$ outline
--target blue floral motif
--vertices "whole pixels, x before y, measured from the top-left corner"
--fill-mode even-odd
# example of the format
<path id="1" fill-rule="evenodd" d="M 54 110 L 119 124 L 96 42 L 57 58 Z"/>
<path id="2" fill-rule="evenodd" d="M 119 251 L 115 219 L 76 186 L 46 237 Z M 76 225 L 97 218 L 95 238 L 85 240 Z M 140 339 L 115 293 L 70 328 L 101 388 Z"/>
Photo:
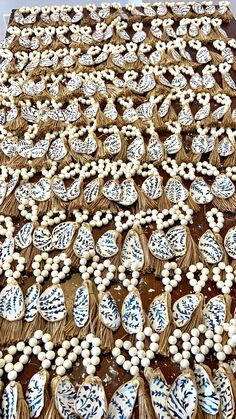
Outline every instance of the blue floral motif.
<path id="1" fill-rule="evenodd" d="M 107 415 L 106 398 L 104 390 L 101 381 L 97 376 L 92 378 L 88 377 L 85 381 L 80 387 L 77 394 L 75 402 L 75 408 L 76 412 L 81 418 L 86 419 L 101 419 L 106 417 Z"/>
<path id="2" fill-rule="evenodd" d="M 183 419 L 191 419 L 196 411 L 197 401 L 197 392 L 193 382 L 187 375 L 180 375 L 175 381 L 171 388 L 167 401 L 167 408 L 170 413 L 172 418 Z"/>
<path id="3" fill-rule="evenodd" d="M 206 327 L 214 331 L 216 326 L 220 325 L 225 322 L 226 314 L 226 307 L 224 299 L 220 296 L 215 296 L 217 297 L 214 297 L 210 300 L 209 301 L 205 307 L 203 313 Z"/>
<path id="4" fill-rule="evenodd" d="M 121 320 L 118 308 L 116 302 L 116 301 L 109 292 L 108 292 L 103 295 L 101 300 L 99 304 L 99 309 L 102 320 L 106 327 L 110 328 L 111 330 L 115 331 L 119 328 Z"/>
<path id="5" fill-rule="evenodd" d="M 112 397 L 109 405 L 108 414 L 108 419 L 129 419 L 132 415 L 135 403 L 137 397 L 138 389 L 139 384 L 137 380 L 134 379 L 120 386 L 115 392 Z"/>
<path id="6" fill-rule="evenodd" d="M 197 295 L 191 294 L 185 295 L 187 296 L 182 297 L 175 302 L 173 306 L 173 318 L 178 327 L 182 327 L 183 326 L 190 320 L 193 313 L 197 307 L 200 301 L 199 297 Z"/>
<path id="7" fill-rule="evenodd" d="M 233 402 L 234 398 L 232 386 L 230 381 L 224 369 L 220 367 L 216 372 L 214 377 L 213 380 L 213 384 L 215 387 L 220 397 L 221 411 L 222 419 L 232 419 L 235 417 L 234 414 L 234 406 Z"/>
<path id="8" fill-rule="evenodd" d="M 157 374 L 156 375 L 154 371 L 154 374 L 149 384 L 150 386 L 150 391 L 152 403 L 157 417 L 160 419 L 170 419 L 171 417 L 168 412 L 166 406 L 167 394 L 168 396 L 169 389 L 168 385 L 165 380 L 161 375 Z"/>
<path id="9" fill-rule="evenodd" d="M 220 401 L 219 396 L 214 387 L 208 375 L 206 370 L 200 365 L 196 365 L 194 373 L 195 373 L 195 377 L 198 395 L 198 401 L 203 411 L 207 414 L 212 415 L 216 415 L 219 411 L 220 405 Z"/>
<path id="10" fill-rule="evenodd" d="M 122 308 L 122 323 L 124 328 L 127 333 L 132 334 L 138 333 L 142 329 L 144 322 L 144 317 L 143 313 L 142 304 L 140 298 L 136 293 L 130 292 L 126 297 L 123 303 Z"/>
<path id="11" fill-rule="evenodd" d="M 162 298 L 156 297 L 151 303 L 149 307 L 148 314 L 148 318 L 151 324 L 153 329 L 158 333 L 163 332 L 168 323 L 168 318 L 167 303 L 164 298 L 165 297 Z"/>
<path id="12" fill-rule="evenodd" d="M 17 409 L 17 393 L 18 395 L 17 387 L 17 383 L 15 382 L 10 382 L 5 388 L 2 397 L 2 412 L 3 414 L 2 419 L 16 419 Z"/>
<path id="13" fill-rule="evenodd" d="M 78 418 L 77 414 L 75 412 L 75 408 L 76 392 L 74 387 L 70 381 L 68 377 L 64 376 L 59 382 L 57 386 L 55 397 L 55 401 L 57 409 L 63 419 L 74 419 Z"/>
<path id="14" fill-rule="evenodd" d="M 79 327 L 83 327 L 87 321 L 89 316 L 89 293 L 87 285 L 85 284 L 78 288 L 76 291 L 73 308 L 73 313 L 75 324 Z"/>
<path id="15" fill-rule="evenodd" d="M 45 320 L 50 321 L 59 321 L 63 319 L 66 315 L 65 297 L 62 288 L 59 286 L 52 286 L 50 287 L 49 287 L 44 291 L 40 297 L 38 306 L 39 308 L 40 313 Z"/>
<path id="16" fill-rule="evenodd" d="M 45 386 L 47 378 L 46 371 L 43 370 L 33 375 L 29 382 L 26 393 L 26 401 L 28 405 L 30 414 L 30 417 L 37 418 L 40 414 L 42 410 L 44 407 L 44 403 L 45 399 L 44 398 Z"/>

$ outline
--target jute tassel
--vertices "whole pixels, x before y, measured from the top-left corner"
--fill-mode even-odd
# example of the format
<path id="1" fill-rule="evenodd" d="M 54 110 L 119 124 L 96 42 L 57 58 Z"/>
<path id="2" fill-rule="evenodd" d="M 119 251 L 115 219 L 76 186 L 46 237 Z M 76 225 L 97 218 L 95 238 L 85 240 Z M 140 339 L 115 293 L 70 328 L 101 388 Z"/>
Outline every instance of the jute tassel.
<path id="1" fill-rule="evenodd" d="M 97 138 L 96 140 L 97 144 L 97 149 L 95 154 L 95 158 L 98 159 L 107 157 L 107 153 L 108 154 L 104 145 L 104 142 L 101 140 Z"/>
<path id="2" fill-rule="evenodd" d="M 57 387 L 61 379 L 61 377 L 57 377 L 59 376 L 55 377 L 51 380 L 51 387 L 50 402 L 47 410 L 45 415 L 45 419 L 61 419 L 61 417 L 56 407 L 55 399 Z"/>
<path id="3" fill-rule="evenodd" d="M 46 415 L 51 398 L 50 400 L 49 395 L 48 388 L 50 376 L 48 371 L 46 370 L 40 370 L 41 374 L 44 374 L 46 378 L 46 381 L 44 391 L 44 406 L 42 410 L 41 411 L 39 416 L 37 416 L 37 419 L 46 419 L 47 417 Z"/>
<path id="4" fill-rule="evenodd" d="M 197 418 L 202 419 L 214 419 L 218 416 L 208 414 L 204 411 L 200 403 L 198 401 L 197 412 Z M 196 372 L 197 370 L 203 368 L 206 372 L 210 381 L 212 386 L 214 387 L 212 381 L 213 377 L 212 376 L 211 370 L 207 365 L 203 364 L 200 365 L 196 364 L 195 368 Z M 220 411 L 220 399 L 219 401 L 219 405 L 218 406 Z M 203 404 L 204 402 L 204 395 L 203 397 Z M 214 400 L 215 402 L 217 401 L 215 400 Z M 216 393 L 216 390 L 215 391 Z M 206 396 L 207 398 L 207 395 Z"/>
<path id="5" fill-rule="evenodd" d="M 27 158 L 22 156 L 18 154 L 18 155 L 13 157 L 10 161 L 8 166 L 16 169 L 17 168 L 29 168 L 29 163 Z"/>
<path id="6" fill-rule="evenodd" d="M 180 150 L 176 153 L 175 158 L 176 162 L 179 163 L 186 162 L 184 163 L 189 163 L 190 161 L 189 157 L 185 150 L 183 143 L 182 141 L 182 146 Z"/>
<path id="7" fill-rule="evenodd" d="M 219 141 L 217 136 L 215 139 L 214 145 L 209 157 L 209 162 L 213 165 L 217 167 L 220 167 L 220 158 L 218 148 Z"/>
<path id="8" fill-rule="evenodd" d="M 143 252 L 144 259 L 144 263 L 142 267 L 142 271 L 145 273 L 146 272 L 150 272 L 151 270 L 151 255 L 149 251 L 148 244 L 148 240 L 141 226 L 139 225 L 132 228 L 137 233 Z"/>
<path id="9" fill-rule="evenodd" d="M 21 339 L 25 341 L 31 338 L 34 333 L 36 330 L 40 330 L 44 331 L 46 326 L 46 322 L 45 321 L 42 317 L 38 311 L 36 315 L 33 320 L 34 321 L 28 322 L 23 322 L 23 328 L 22 335 Z"/>
<path id="10" fill-rule="evenodd" d="M 196 213 L 200 211 L 200 206 L 194 201 L 190 195 L 189 195 L 186 201 L 186 204 L 192 209 L 194 213 Z"/>
<path id="11" fill-rule="evenodd" d="M 4 214 L 5 216 L 7 215 L 11 217 L 19 217 L 20 213 L 18 206 L 20 204 L 17 200 L 15 196 L 15 191 L 12 191 L 10 194 L 5 197 L 3 202 L 0 206 L 0 214 Z"/>
<path id="12" fill-rule="evenodd" d="M 127 142 L 124 137 L 123 134 L 119 133 L 119 135 L 121 143 L 121 147 L 119 153 L 114 156 L 114 160 L 119 161 L 117 160 L 127 161 Z"/>
<path id="13" fill-rule="evenodd" d="M 17 388 L 17 417 L 20 419 L 30 419 L 30 416 L 28 406 L 24 398 L 23 392 L 21 384 L 17 382 L 16 384 Z"/>
<path id="14" fill-rule="evenodd" d="M 214 197 L 212 202 L 220 211 L 225 212 L 235 212 L 236 210 L 236 196 L 234 192 L 233 196 L 227 199 L 222 198 Z"/>
<path id="15" fill-rule="evenodd" d="M 186 236 L 186 250 L 185 254 L 176 260 L 178 267 L 182 269 L 185 273 L 188 270 L 189 266 L 193 264 L 195 265 L 198 261 L 203 260 L 203 259 L 199 251 L 198 245 L 196 243 L 192 237 L 189 227 L 185 226 Z"/>
<path id="16" fill-rule="evenodd" d="M 52 338 L 52 342 L 56 345 L 60 344 L 64 339 L 65 341 L 65 329 L 67 322 L 66 316 L 65 318 L 59 321 L 51 322 L 46 322 L 46 327 L 47 333 L 49 333 L 50 334 Z"/>
<path id="17" fill-rule="evenodd" d="M 152 404 L 150 397 L 147 390 L 147 386 L 145 384 L 144 380 L 141 376 L 137 376 L 136 378 L 139 382 L 138 393 L 138 404 L 139 418 L 144 419 L 156 419 L 156 417 Z"/>
<path id="18" fill-rule="evenodd" d="M 52 203 L 50 198 L 44 201 L 40 201 L 36 202 L 38 203 L 38 216 L 42 216 L 48 213 L 52 208 Z"/>
<path id="19" fill-rule="evenodd" d="M 231 109 L 230 106 L 224 115 L 222 121 L 222 123 L 221 123 L 223 127 L 227 129 L 228 127 L 232 127 L 233 120 L 232 117 Z"/>
<path id="20" fill-rule="evenodd" d="M 162 332 L 158 333 L 159 335 L 159 339 L 158 343 L 159 347 L 158 350 L 158 354 L 162 355 L 163 356 L 169 356 L 169 348 L 168 339 L 172 332 L 173 328 L 172 318 L 171 299 L 171 294 L 166 292 L 156 297 L 164 299 L 167 311 L 167 323 L 164 330 Z"/>
<path id="21" fill-rule="evenodd" d="M 157 106 L 156 103 L 153 107 L 153 122 L 156 130 L 162 131 L 166 131 L 167 129 L 166 125 L 163 119 L 159 114 L 158 109 L 159 111 L 159 107 L 157 110 Z"/>
<path id="22" fill-rule="evenodd" d="M 211 60 L 212 64 L 217 66 L 223 62 L 224 62 L 224 58 L 219 54 L 215 52 L 211 51 L 210 52 Z"/>
<path id="23" fill-rule="evenodd" d="M 84 185 L 83 180 L 81 180 L 80 185 L 80 193 L 78 197 L 69 202 L 68 209 L 67 207 L 68 212 L 72 213 L 74 209 L 87 209 L 87 203 L 86 203 L 83 191 L 84 189 Z"/>
<path id="24" fill-rule="evenodd" d="M 232 143 L 233 147 L 234 150 L 232 154 L 226 157 L 222 165 L 224 165 L 222 166 L 226 168 L 228 167 L 232 167 L 236 165 L 236 143 L 234 143 L 236 142 Z"/>
<path id="25" fill-rule="evenodd" d="M 71 259 L 71 264 L 73 268 L 78 268 L 79 264 L 79 257 L 75 254 L 74 249 L 74 245 L 78 235 L 78 230 L 76 229 L 72 238 L 69 245 L 66 250 L 67 257 Z"/>
<path id="26" fill-rule="evenodd" d="M 7 131 L 14 132 L 17 136 L 17 134 L 21 134 L 27 130 L 28 126 L 28 124 L 26 120 L 20 116 L 18 115 L 15 119 L 10 122 L 6 123 L 4 127 Z"/>
<path id="27" fill-rule="evenodd" d="M 159 198 L 155 200 L 157 205 L 156 207 L 158 210 L 160 212 L 165 209 L 170 209 L 172 206 L 172 204 L 167 197 L 166 191 L 164 186 L 163 185 L 163 179 L 160 175 L 160 181 L 162 189 L 162 193 L 160 197 L 161 198 Z"/>
<path id="28" fill-rule="evenodd" d="M 76 336 L 80 339 L 84 338 L 88 333 L 92 333 L 96 334 L 97 325 L 98 317 L 98 306 L 96 298 L 93 290 L 93 286 L 91 281 L 84 281 L 83 284 L 89 294 L 89 312 L 88 319 L 83 327 L 79 327 L 75 324 L 74 317 L 73 309 L 71 308 L 69 312 L 69 320 L 65 328 L 65 335 L 68 337 L 72 337 Z"/>
<path id="29" fill-rule="evenodd" d="M 0 318 L 0 331 L 1 329 L 0 338 L 0 345 L 5 345 L 12 344 L 19 341 L 22 337 L 23 323 L 22 319 L 20 319 L 13 321 L 8 321 L 2 318 Z"/>
<path id="30" fill-rule="evenodd" d="M 157 201 L 147 196 L 144 192 L 141 187 L 139 187 L 135 182 L 135 188 L 137 193 L 138 199 L 136 205 L 136 212 L 145 211 L 145 212 L 149 209 L 153 209 L 157 208 Z"/>
<path id="31" fill-rule="evenodd" d="M 204 298 L 203 294 L 199 293 L 196 293 L 195 296 L 197 296 L 199 301 L 198 305 L 192 313 L 190 319 L 183 325 L 185 326 L 179 326 L 178 321 L 177 323 L 174 319 L 173 321 L 175 325 L 175 327 L 179 327 L 183 333 L 185 332 L 190 333 L 193 328 L 197 328 L 199 325 L 200 324 L 204 323 L 203 319 L 203 306 Z M 174 302 L 173 308 L 175 307 L 175 303 Z M 188 294 L 191 295 L 193 294 Z"/>

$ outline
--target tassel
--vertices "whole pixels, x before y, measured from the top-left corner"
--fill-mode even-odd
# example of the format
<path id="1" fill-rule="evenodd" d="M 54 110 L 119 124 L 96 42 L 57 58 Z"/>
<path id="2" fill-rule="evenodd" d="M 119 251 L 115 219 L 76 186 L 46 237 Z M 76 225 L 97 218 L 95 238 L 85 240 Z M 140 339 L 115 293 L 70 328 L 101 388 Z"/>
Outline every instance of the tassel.
<path id="1" fill-rule="evenodd" d="M 232 213 L 236 211 L 236 196 L 234 192 L 233 196 L 227 199 L 222 198 L 214 197 L 212 203 L 222 212 L 230 212 Z"/>
<path id="2" fill-rule="evenodd" d="M 200 211 L 200 206 L 194 201 L 190 195 L 189 195 L 186 201 L 186 204 L 192 209 L 194 213 L 196 213 Z"/>
<path id="3" fill-rule="evenodd" d="M 223 167 L 227 168 L 228 167 L 232 167 L 236 165 L 236 145 L 235 143 L 231 144 L 233 145 L 234 150 L 232 154 L 226 157 L 223 163 Z"/>
<path id="4" fill-rule="evenodd" d="M 78 235 L 78 233 L 77 229 L 76 229 L 72 238 L 69 245 L 66 250 L 67 257 L 71 259 L 71 264 L 73 268 L 78 268 L 79 264 L 79 257 L 75 254 L 74 249 L 74 245 Z"/>
<path id="5" fill-rule="evenodd" d="M 120 138 L 121 142 L 121 147 L 119 153 L 115 156 L 114 160 L 118 161 L 119 160 L 126 161 L 127 159 L 127 142 L 124 137 L 124 136 L 119 133 Z"/>
<path id="6" fill-rule="evenodd" d="M 151 400 L 148 394 L 144 380 L 141 376 L 136 377 L 139 382 L 138 395 L 138 400 L 139 418 L 144 419 L 154 419 L 156 418 L 152 404 Z"/>
<path id="7" fill-rule="evenodd" d="M 153 209 L 157 208 L 157 204 L 156 201 L 146 195 L 140 187 L 135 183 L 135 188 L 137 193 L 138 199 L 136 205 L 136 212 L 145 211 L 145 212 L 149 209 Z"/>
<path id="8" fill-rule="evenodd" d="M 61 380 L 61 377 L 57 377 L 54 377 L 51 382 L 51 396 L 49 405 L 45 415 L 45 419 L 61 419 L 61 417 L 56 407 L 55 400 L 56 390 L 60 380 Z"/>
<path id="9" fill-rule="evenodd" d="M 211 51 L 210 52 L 212 64 L 215 64 L 213 65 L 217 66 L 223 62 L 224 62 L 224 58 L 219 54 L 215 52 Z"/>
<path id="10" fill-rule="evenodd" d="M 30 167 L 28 158 L 22 156 L 18 154 L 11 159 L 9 163 L 9 167 L 16 168 L 14 169 L 21 168 L 28 168 Z"/>
<path id="11" fill-rule="evenodd" d="M 45 321 L 42 317 L 38 311 L 36 315 L 34 318 L 31 322 L 23 322 L 22 340 L 25 341 L 29 340 L 33 335 L 36 330 L 40 330 L 44 331 L 46 326 L 46 322 Z"/>
<path id="12" fill-rule="evenodd" d="M 179 268 L 180 268 L 185 272 L 188 270 L 189 266 L 193 264 L 196 265 L 197 262 L 203 260 L 203 259 L 199 251 L 198 245 L 197 245 L 192 237 L 190 229 L 186 225 L 185 230 L 186 228 L 186 250 L 185 254 L 178 259 L 176 261 Z"/>
<path id="13" fill-rule="evenodd" d="M 221 163 L 220 162 L 220 158 L 218 148 L 218 137 L 216 137 L 215 140 L 214 145 L 209 157 L 209 162 L 213 165 L 217 167 L 220 167 Z"/>
<path id="14" fill-rule="evenodd" d="M 104 185 L 104 180 L 100 178 L 98 178 L 99 186 L 98 194 L 96 198 L 89 204 L 88 203 L 89 212 L 92 213 L 96 212 L 96 211 L 100 210 L 100 202 L 101 202 L 103 198 L 102 189 Z"/>
<path id="15" fill-rule="evenodd" d="M 182 327 L 178 326 L 178 323 L 174 321 L 176 327 L 179 327 L 183 333 L 185 332 L 190 333 L 193 328 L 197 328 L 199 325 L 200 324 L 204 323 L 203 310 L 203 306 L 204 298 L 203 294 L 199 293 L 195 293 L 195 295 L 199 297 L 199 302 L 197 306 L 193 312 L 192 313 L 190 318 Z"/>
<path id="16" fill-rule="evenodd" d="M 166 191 L 164 186 L 163 185 L 163 179 L 160 175 L 160 181 L 162 189 L 162 194 L 159 198 L 155 200 L 157 204 L 157 208 L 159 212 L 163 211 L 165 209 L 170 209 L 172 206 L 172 204 L 167 197 Z"/>
<path id="17" fill-rule="evenodd" d="M 42 216 L 46 214 L 50 211 L 51 211 L 52 207 L 52 201 L 50 198 L 44 201 L 38 201 L 38 216 Z"/>
<path id="18" fill-rule="evenodd" d="M 97 141 L 97 150 L 95 156 L 96 159 L 100 159 L 103 158 L 103 159 L 107 157 L 107 152 L 103 141 L 97 138 L 96 143 Z"/>
<path id="19" fill-rule="evenodd" d="M 69 202 L 68 208 L 68 212 L 72 213 L 75 209 L 87 209 L 87 203 L 86 203 L 83 191 L 84 188 L 83 181 L 81 181 L 80 186 L 80 193 L 78 197 Z"/>
<path id="20" fill-rule="evenodd" d="M 180 150 L 176 153 L 175 158 L 175 159 L 177 163 L 181 163 L 183 162 L 188 163 L 190 162 L 189 157 L 186 152 L 184 146 L 182 142 L 182 146 Z"/>
<path id="21" fill-rule="evenodd" d="M 20 216 L 20 212 L 18 207 L 19 203 L 16 198 L 15 196 L 15 192 L 14 191 L 12 192 L 4 198 L 4 200 L 0 207 L 0 213 L 11 217 L 16 218 Z"/>
<path id="22" fill-rule="evenodd" d="M 113 333 L 111 329 L 105 326 L 103 322 L 99 319 L 98 322 L 97 327 L 96 336 L 100 338 L 101 342 L 101 347 L 103 351 L 103 352 L 107 353 L 111 352 L 114 346 L 114 342 Z"/>
<path id="23" fill-rule="evenodd" d="M 151 268 L 150 269 L 151 263 L 151 257 L 148 246 L 148 241 L 146 236 L 141 226 L 139 225 L 134 227 L 133 228 L 133 229 L 138 235 L 139 240 L 143 251 L 144 261 L 143 267 L 142 268 L 142 272 L 147 273 L 145 272 L 150 272 Z"/>
<path id="24" fill-rule="evenodd" d="M 21 419 L 30 419 L 30 416 L 28 406 L 24 398 L 23 392 L 21 384 L 17 382 L 16 384 L 17 388 L 17 417 L 19 417 Z"/>
<path id="25" fill-rule="evenodd" d="M 12 344 L 22 339 L 23 322 L 22 319 L 16 320 L 11 322 L 6 320 L 2 318 L 0 318 L 0 327 L 1 331 L 0 338 L 0 345 L 6 346 L 4 345 Z"/>
<path id="26" fill-rule="evenodd" d="M 164 297 L 167 309 L 168 323 L 163 331 L 159 333 L 159 339 L 158 343 L 159 347 L 158 350 L 158 354 L 159 354 L 166 357 L 169 356 L 169 348 L 168 339 L 171 334 L 173 329 L 172 318 L 171 299 L 171 294 L 169 293 L 164 293 Z M 157 296 L 160 297 L 162 296 Z"/>
<path id="27" fill-rule="evenodd" d="M 56 345 L 60 344 L 66 337 L 65 332 L 66 322 L 67 324 L 66 316 L 65 318 L 59 321 L 52 322 L 48 322 L 46 323 L 47 333 L 49 333 L 50 334 L 52 338 L 52 342 Z"/>

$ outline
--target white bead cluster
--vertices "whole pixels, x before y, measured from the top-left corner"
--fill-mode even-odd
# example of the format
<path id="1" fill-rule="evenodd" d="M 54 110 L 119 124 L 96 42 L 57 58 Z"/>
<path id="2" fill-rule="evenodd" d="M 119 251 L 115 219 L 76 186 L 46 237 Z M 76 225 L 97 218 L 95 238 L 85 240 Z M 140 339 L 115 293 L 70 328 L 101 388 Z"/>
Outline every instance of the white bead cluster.
<path id="1" fill-rule="evenodd" d="M 168 341 L 170 345 L 169 350 L 173 357 L 173 361 L 179 364 L 181 369 L 188 369 L 190 365 L 190 358 L 193 356 L 196 363 L 204 363 L 206 357 L 212 349 L 215 353 L 218 360 L 223 362 L 227 356 L 231 354 L 236 345 L 236 319 L 232 319 L 229 323 L 225 323 L 215 327 L 214 331 L 207 328 L 204 324 L 200 324 L 197 328 L 192 329 L 190 333 L 184 332 L 184 333 L 179 329 L 175 329 L 172 335 L 170 336 Z M 229 337 L 226 344 L 223 344 L 223 333 L 227 332 Z M 201 346 L 200 339 L 201 333 L 205 335 L 204 343 Z M 182 352 L 180 351 L 179 347 L 181 346 Z M 177 341 L 181 340 L 180 345 Z"/>
<path id="2" fill-rule="evenodd" d="M 120 265 L 118 268 L 118 273 L 119 271 L 118 278 L 122 283 L 124 287 L 128 289 L 128 291 L 132 291 L 134 287 L 136 287 L 138 284 L 138 280 L 140 275 L 138 263 L 136 262 L 134 262 L 130 264 L 129 261 L 125 261 L 124 265 Z M 125 275 L 126 270 L 130 270 L 131 272 L 131 279 L 127 278 L 126 273 Z"/>
<path id="3" fill-rule="evenodd" d="M 57 375 L 62 376 L 66 374 L 66 370 L 71 369 L 73 365 L 77 360 L 80 355 L 83 359 L 82 363 L 85 368 L 88 375 L 95 374 L 96 368 L 100 363 L 100 357 L 101 352 L 100 345 L 101 344 L 100 339 L 96 337 L 91 333 L 86 336 L 86 338 L 79 343 L 79 339 L 75 337 L 68 341 L 69 340 L 64 341 L 60 347 L 57 352 L 57 356 L 55 360 L 56 370 Z"/>
<path id="4" fill-rule="evenodd" d="M 67 257 L 66 253 L 61 253 L 51 258 L 47 252 L 43 252 L 40 254 L 35 256 L 32 265 L 34 275 L 37 283 L 43 283 L 46 278 L 50 275 L 52 279 L 52 284 L 59 284 L 61 280 L 63 280 L 70 272 L 71 259 Z M 41 264 L 45 261 L 43 265 L 43 269 L 41 269 Z"/>
<path id="5" fill-rule="evenodd" d="M 186 276 L 189 281 L 190 286 L 193 287 L 193 290 L 198 293 L 199 292 L 204 288 L 209 278 L 209 269 L 204 266 L 202 262 L 197 262 L 197 264 L 195 265 L 191 265 L 189 266 L 189 270 L 186 274 Z M 199 271 L 200 272 L 199 279 L 196 279 L 195 273 L 196 275 L 197 271 Z"/>
<path id="6" fill-rule="evenodd" d="M 83 280 L 89 280 L 92 274 L 94 277 L 94 283 L 96 284 L 98 292 L 105 291 L 106 287 L 110 286 L 110 282 L 114 279 L 116 269 L 115 265 L 113 265 L 109 259 L 105 259 L 102 263 L 99 263 L 100 257 L 96 255 L 94 250 L 91 250 L 84 252 L 83 256 L 80 260 L 80 264 L 79 271 Z M 92 258 L 92 263 L 88 267 L 88 261 Z M 105 269 L 106 271 L 105 277 L 102 277 L 102 274 Z"/>
<path id="7" fill-rule="evenodd" d="M 230 294 L 231 289 L 236 281 L 236 277 L 232 266 L 231 265 L 227 265 L 226 266 L 224 262 L 219 262 L 217 266 L 216 266 L 212 269 L 213 274 L 212 278 L 215 283 L 216 281 L 216 286 L 221 290 L 222 294 Z M 225 279 L 222 278 L 225 277 Z"/>
<path id="8" fill-rule="evenodd" d="M 18 253 L 19 252 L 14 252 L 12 256 L 10 255 L 6 256 L 5 259 L 4 263 L 0 262 L 0 276 L 3 272 L 7 279 L 7 283 L 10 284 L 14 278 L 14 280 L 19 280 L 23 273 L 25 269 L 25 262 L 26 264 L 25 258 Z M 12 266 L 16 261 L 16 264 L 14 268 Z"/>
<path id="9" fill-rule="evenodd" d="M 61 222 L 66 220 L 66 211 L 64 210 L 59 211 L 57 210 L 52 210 L 42 217 L 41 226 L 44 227 L 56 225 L 60 223 Z"/>
<path id="10" fill-rule="evenodd" d="M 218 233 L 220 232 L 224 225 L 224 217 L 223 213 L 217 210 L 217 208 L 212 208 L 212 209 L 206 212 L 206 218 L 210 228 L 213 232 Z M 216 218 L 217 221 L 215 221 L 215 216 Z"/>
<path id="11" fill-rule="evenodd" d="M 159 347 L 158 343 L 159 339 L 159 335 L 153 331 L 150 327 L 145 327 L 143 332 L 138 332 L 136 336 L 136 343 L 133 347 L 130 340 L 126 340 L 118 339 L 115 342 L 115 346 L 112 351 L 112 354 L 115 359 L 117 364 L 123 367 L 124 370 L 128 372 L 133 376 L 138 375 L 140 366 L 144 368 L 149 366 L 152 359 L 154 359 L 158 351 Z M 145 345 L 144 340 L 148 337 L 150 341 L 149 348 L 145 351 Z M 122 353 L 122 349 L 128 352 L 131 359 L 128 361 Z"/>
<path id="12" fill-rule="evenodd" d="M 165 268 L 161 271 L 162 281 L 162 282 L 164 286 L 164 290 L 167 292 L 171 293 L 173 290 L 173 288 L 176 288 L 182 279 L 182 270 L 178 267 L 176 262 L 172 261 L 173 262 L 167 262 L 165 263 L 163 268 Z M 171 280 L 169 276 L 172 276 Z M 173 272 L 172 275 L 171 275 L 171 271 Z"/>
<path id="13" fill-rule="evenodd" d="M 100 211 L 97 211 L 93 216 L 92 220 L 90 220 L 89 225 L 90 223 L 91 227 L 96 227 L 101 228 L 101 227 L 109 224 L 109 223 L 113 218 L 113 216 L 110 210 L 104 210 Z"/>

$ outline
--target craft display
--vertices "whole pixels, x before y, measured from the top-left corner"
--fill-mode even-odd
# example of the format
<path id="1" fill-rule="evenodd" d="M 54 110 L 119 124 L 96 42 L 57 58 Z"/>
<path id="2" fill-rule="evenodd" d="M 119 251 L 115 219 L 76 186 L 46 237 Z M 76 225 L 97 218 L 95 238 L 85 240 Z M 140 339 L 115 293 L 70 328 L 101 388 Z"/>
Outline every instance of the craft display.
<path id="1" fill-rule="evenodd" d="M 233 27 L 229 1 L 186 2 L 161 2 L 122 6 L 118 3 L 82 6 L 24 7 L 13 11 L 5 38 L 0 44 L 0 380 L 0 416 L 4 419 L 77 419 L 129 419 L 134 416 L 143 419 L 234 419 L 236 415 L 236 221 L 236 101 L 236 40 L 230 35 Z"/>

